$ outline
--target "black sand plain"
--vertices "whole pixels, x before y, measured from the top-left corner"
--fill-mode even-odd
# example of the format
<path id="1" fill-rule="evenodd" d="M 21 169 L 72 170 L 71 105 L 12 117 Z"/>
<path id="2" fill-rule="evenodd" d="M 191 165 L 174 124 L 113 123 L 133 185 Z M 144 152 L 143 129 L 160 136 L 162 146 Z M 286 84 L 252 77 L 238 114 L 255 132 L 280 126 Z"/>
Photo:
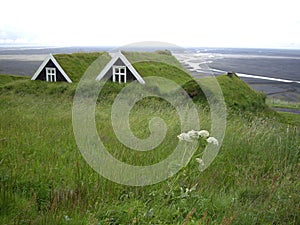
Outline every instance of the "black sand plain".
<path id="1" fill-rule="evenodd" d="M 236 52 L 230 52 L 230 50 L 222 49 L 215 51 L 211 51 L 211 54 L 221 54 L 225 57 L 216 57 L 207 65 L 211 68 L 225 71 L 269 77 L 295 81 L 300 81 L 300 51 L 275 51 L 265 52 L 262 56 L 256 53 L 254 56 L 252 52 L 248 50 Z M 59 53 L 88 52 L 97 51 L 106 51 L 110 49 L 109 47 L 80 47 L 58 48 L 4 48 L 0 47 L 0 74 L 10 74 L 26 76 L 32 76 L 46 56 L 50 53 L 54 54 Z M 288 83 L 284 82 L 266 80 L 251 78 L 241 78 L 257 91 L 262 91 L 269 97 L 292 102 L 300 102 L 300 83 L 292 82 Z"/>

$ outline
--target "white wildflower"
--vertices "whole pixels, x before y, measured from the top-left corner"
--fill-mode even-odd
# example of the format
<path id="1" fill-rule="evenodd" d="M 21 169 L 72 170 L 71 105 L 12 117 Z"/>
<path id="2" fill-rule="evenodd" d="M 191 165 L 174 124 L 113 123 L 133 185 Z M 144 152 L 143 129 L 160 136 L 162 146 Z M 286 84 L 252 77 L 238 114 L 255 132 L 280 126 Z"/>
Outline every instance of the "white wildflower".
<path id="1" fill-rule="evenodd" d="M 190 190 L 190 192 L 195 191 L 198 185 L 198 183 L 196 183 Z"/>
<path id="2" fill-rule="evenodd" d="M 206 130 L 200 130 L 199 132 L 198 130 L 198 135 L 205 138 L 209 137 L 209 132 Z"/>
<path id="3" fill-rule="evenodd" d="M 196 158 L 196 160 L 199 164 L 199 166 L 204 166 L 204 161 L 200 158 Z"/>
<path id="4" fill-rule="evenodd" d="M 194 130 L 192 130 L 187 133 L 190 137 L 191 138 L 198 139 L 199 137 L 199 132 Z"/>
<path id="5" fill-rule="evenodd" d="M 200 172 L 203 172 L 205 168 L 205 166 L 204 161 L 200 158 L 196 158 L 196 160 L 199 164 L 199 167 L 198 168 Z"/>
<path id="6" fill-rule="evenodd" d="M 195 191 L 198 185 L 198 184 L 197 182 L 194 186 L 189 189 L 190 188 L 185 188 L 185 192 L 184 190 L 181 186 L 180 189 L 180 193 L 181 191 L 180 197 L 183 198 L 189 197 L 191 192 Z"/>
<path id="7" fill-rule="evenodd" d="M 209 137 L 209 139 L 208 137 L 206 141 L 209 143 L 211 143 L 215 145 L 219 145 L 219 143 L 217 139 L 213 137 Z"/>
<path id="8" fill-rule="evenodd" d="M 193 141 L 188 133 L 181 133 L 181 134 L 177 136 L 180 141 L 184 141 L 191 142 Z"/>
<path id="9" fill-rule="evenodd" d="M 68 215 L 65 215 L 64 218 L 66 221 L 69 221 L 70 219 Z"/>

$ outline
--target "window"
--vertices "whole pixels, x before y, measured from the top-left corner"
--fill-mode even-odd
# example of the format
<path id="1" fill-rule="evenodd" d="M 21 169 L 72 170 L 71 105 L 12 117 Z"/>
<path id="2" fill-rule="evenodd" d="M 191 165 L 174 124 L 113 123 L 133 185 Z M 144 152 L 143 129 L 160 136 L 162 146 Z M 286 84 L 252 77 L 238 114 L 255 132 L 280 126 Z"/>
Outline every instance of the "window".
<path id="1" fill-rule="evenodd" d="M 46 81 L 49 82 L 56 82 L 56 68 L 54 68 L 46 67 Z"/>
<path id="2" fill-rule="evenodd" d="M 113 82 L 124 83 L 126 83 L 126 67 L 124 66 L 114 66 L 113 69 Z"/>

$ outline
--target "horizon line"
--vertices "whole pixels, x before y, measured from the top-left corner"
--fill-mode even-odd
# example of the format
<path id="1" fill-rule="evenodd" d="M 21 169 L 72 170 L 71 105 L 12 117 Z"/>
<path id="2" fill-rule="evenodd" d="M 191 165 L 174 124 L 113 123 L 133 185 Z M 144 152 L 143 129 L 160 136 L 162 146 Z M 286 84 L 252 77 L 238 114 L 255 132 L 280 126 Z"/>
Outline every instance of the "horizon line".
<path id="1" fill-rule="evenodd" d="M 162 45 L 154 46 L 156 45 L 150 46 L 136 46 L 116 45 L 65 45 L 58 45 L 44 44 L 24 43 L 0 43 L 0 47 L 34 47 L 55 48 L 69 48 L 82 47 L 91 48 L 95 47 L 100 48 L 119 48 L 123 46 L 126 48 L 164 48 L 168 49 L 169 48 L 176 48 L 176 46 L 172 46 L 168 45 L 164 46 Z M 274 46 L 270 47 L 265 47 L 257 46 L 259 47 L 239 46 L 194 46 L 190 45 L 192 46 L 177 46 L 177 48 L 189 49 L 192 48 L 202 48 L 213 49 L 215 48 L 220 49 L 224 48 L 225 49 L 265 49 L 284 50 L 300 50 L 300 47 L 282 47 Z"/>

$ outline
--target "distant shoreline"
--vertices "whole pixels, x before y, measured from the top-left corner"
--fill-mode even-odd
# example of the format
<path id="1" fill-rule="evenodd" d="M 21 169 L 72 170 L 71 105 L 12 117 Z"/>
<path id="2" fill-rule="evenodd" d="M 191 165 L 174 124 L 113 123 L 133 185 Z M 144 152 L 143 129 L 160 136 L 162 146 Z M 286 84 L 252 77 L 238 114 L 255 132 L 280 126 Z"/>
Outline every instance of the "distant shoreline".
<path id="1" fill-rule="evenodd" d="M 175 52 L 175 55 L 179 60 L 190 72 L 192 76 L 199 77 L 200 72 L 210 74 L 223 74 L 230 71 L 235 71 L 239 77 L 250 85 L 255 90 L 264 92 L 267 96 L 293 102 L 300 102 L 300 51 L 293 50 L 247 49 L 196 49 L 190 49 L 185 53 Z M 68 47 L 64 48 L 48 47 L 43 48 L 38 46 L 20 48 L 16 47 L 8 48 L 4 48 L 0 46 L 0 74 L 11 74 L 25 76 L 32 76 L 43 60 L 50 52 L 54 54 L 61 53 L 86 52 L 97 51 L 107 51 L 113 48 L 108 47 Z M 267 75 L 259 75 L 251 73 L 245 73 L 244 71 L 264 73 L 268 69 L 274 72 L 274 76 Z M 283 78 L 275 75 L 283 71 L 289 76 Z M 276 67 L 279 63 L 283 64 L 280 72 Z M 236 68 L 240 68 L 244 72 L 238 73 Z M 282 62 L 280 61 L 280 57 L 283 57 Z M 266 52 L 261 53 L 262 50 Z M 247 68 L 247 62 L 249 65 Z"/>
<path id="2" fill-rule="evenodd" d="M 201 78 L 203 73 L 207 75 L 214 75 L 225 74 L 228 72 L 234 72 L 244 81 L 257 91 L 265 93 L 268 97 L 280 99 L 285 101 L 300 102 L 300 50 L 288 50 L 256 49 L 195 49 L 185 54 L 177 54 L 176 57 L 195 78 Z"/>

